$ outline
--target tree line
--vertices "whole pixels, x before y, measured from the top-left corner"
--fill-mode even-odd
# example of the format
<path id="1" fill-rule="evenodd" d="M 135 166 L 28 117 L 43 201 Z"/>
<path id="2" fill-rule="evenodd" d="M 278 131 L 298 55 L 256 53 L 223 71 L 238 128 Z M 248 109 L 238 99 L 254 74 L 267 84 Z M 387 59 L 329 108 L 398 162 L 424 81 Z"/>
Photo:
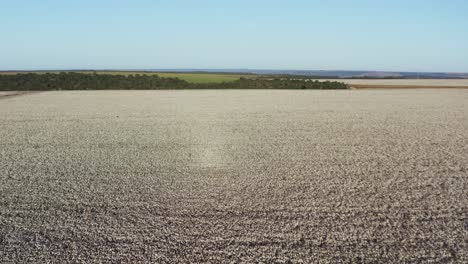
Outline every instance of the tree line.
<path id="1" fill-rule="evenodd" d="M 60 73 L 48 73 L 40 74 L 34 73 L 3 75 L 0 74 L 0 91 L 30 91 L 57 90 L 152 90 L 175 89 L 349 89 L 348 85 L 344 83 L 327 81 L 322 82 L 316 81 L 308 81 L 280 78 L 271 79 L 257 78 L 240 78 L 239 80 L 220 83 L 192 83 L 176 78 L 163 78 L 156 75 L 144 75 L 136 74 L 132 75 L 92 74 L 69 72 L 62 72 Z"/>

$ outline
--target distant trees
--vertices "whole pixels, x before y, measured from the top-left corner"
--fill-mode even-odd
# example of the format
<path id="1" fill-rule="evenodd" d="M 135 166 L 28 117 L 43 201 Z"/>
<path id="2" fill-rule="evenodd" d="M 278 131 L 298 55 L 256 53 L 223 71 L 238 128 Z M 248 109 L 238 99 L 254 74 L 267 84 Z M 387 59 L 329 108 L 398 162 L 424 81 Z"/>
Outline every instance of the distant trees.
<path id="1" fill-rule="evenodd" d="M 0 75 L 0 91 L 18 91 L 29 90 L 33 91 L 46 90 L 149 90 L 172 89 L 346 89 L 350 87 L 345 83 L 325 81 L 324 82 L 316 81 L 306 81 L 298 79 L 292 79 L 284 78 L 271 80 L 263 78 L 252 79 L 248 78 L 241 78 L 236 81 L 217 83 L 206 83 L 200 84 L 192 83 L 176 78 L 162 78 L 157 75 L 123 75 L 101 74 L 92 73 L 92 74 L 69 72 L 62 72 L 60 73 L 47 73 L 41 74 L 33 73 L 6 75 Z"/>

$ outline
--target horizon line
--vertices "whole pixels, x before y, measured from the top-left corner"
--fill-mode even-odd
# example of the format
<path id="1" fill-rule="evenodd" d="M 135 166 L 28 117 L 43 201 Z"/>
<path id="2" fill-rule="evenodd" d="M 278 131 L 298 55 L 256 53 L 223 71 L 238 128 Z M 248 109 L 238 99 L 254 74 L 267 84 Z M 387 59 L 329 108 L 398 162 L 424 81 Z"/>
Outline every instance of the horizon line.
<path id="1" fill-rule="evenodd" d="M 437 74 L 435 73 L 444 74 L 468 74 L 468 72 L 456 71 L 409 71 L 387 70 L 327 70 L 319 69 L 321 70 L 307 69 L 272 69 L 250 68 L 64 68 L 62 69 L 24 69 L 20 70 L 16 69 L 12 69 L 6 70 L 0 69 L 0 72 L 36 72 L 59 71 L 63 72 L 68 71 L 130 71 L 134 72 L 141 71 L 146 71 L 155 72 L 162 71 L 185 72 L 210 72 L 225 71 L 243 73 L 250 73 L 253 71 L 260 71 L 283 72 L 287 71 L 306 72 L 357 72 L 365 73 L 369 72 L 374 73 L 430 73 Z"/>

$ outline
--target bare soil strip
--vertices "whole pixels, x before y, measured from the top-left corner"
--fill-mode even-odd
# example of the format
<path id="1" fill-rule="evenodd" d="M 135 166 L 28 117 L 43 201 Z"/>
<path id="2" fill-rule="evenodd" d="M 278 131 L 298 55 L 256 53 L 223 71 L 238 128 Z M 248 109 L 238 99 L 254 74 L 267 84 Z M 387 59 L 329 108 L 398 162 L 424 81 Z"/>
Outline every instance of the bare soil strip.
<path id="1" fill-rule="evenodd" d="M 357 89 L 422 89 L 433 88 L 440 89 L 438 88 L 447 89 L 468 89 L 468 86 L 456 86 L 436 85 L 392 85 L 372 84 L 350 84 L 351 87 Z"/>

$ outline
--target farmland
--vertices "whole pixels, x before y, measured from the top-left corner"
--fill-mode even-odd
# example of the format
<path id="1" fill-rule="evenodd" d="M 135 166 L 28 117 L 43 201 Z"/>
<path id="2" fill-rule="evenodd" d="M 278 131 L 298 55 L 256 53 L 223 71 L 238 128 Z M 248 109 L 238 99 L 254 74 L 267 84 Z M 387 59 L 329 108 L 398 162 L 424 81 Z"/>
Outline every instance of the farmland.
<path id="1" fill-rule="evenodd" d="M 253 75 L 244 74 L 246 75 L 237 74 L 227 74 L 205 73 L 167 73 L 159 72 L 158 75 L 162 77 L 170 77 L 182 79 L 189 82 L 194 83 L 217 83 L 233 81 L 240 79 L 241 77 L 246 78 L 251 78 Z"/>
<path id="2" fill-rule="evenodd" d="M 468 79 L 328 79 L 328 81 L 337 81 L 344 82 L 350 85 L 355 88 L 405 88 L 403 89 L 412 88 L 468 88 Z"/>
<path id="3" fill-rule="evenodd" d="M 422 89 L 418 90 L 271 90 L 51 91 L 9 97 L 0 100 L 0 260 L 4 263 L 141 263 L 212 262 L 347 263 L 468 262 L 468 133 L 468 89 Z"/>
<path id="4" fill-rule="evenodd" d="M 308 81 L 288 79 L 241 78 L 234 81 L 218 83 L 198 83 L 188 82 L 177 78 L 163 77 L 156 75 L 126 75 L 104 74 L 91 74 L 72 72 L 61 72 L 59 73 L 47 73 L 43 74 L 31 73 L 12 75 L 0 75 L 0 91 L 38 91 L 61 90 L 159 90 L 192 89 L 198 90 L 205 89 L 349 89 L 349 86 L 341 82 L 317 81 Z"/>
<path id="5" fill-rule="evenodd" d="M 242 77 L 243 78 L 250 78 L 256 75 L 246 74 L 241 74 L 219 73 L 209 73 L 199 72 L 195 73 L 173 72 L 159 72 L 137 71 L 73 71 L 77 73 L 81 73 L 94 74 L 92 73 L 101 74 L 124 75 L 126 76 L 138 74 L 141 75 L 157 75 L 164 78 L 177 78 L 192 83 L 217 83 L 228 82 L 238 80 Z M 0 72 L 0 74 L 11 75 L 22 73 L 28 73 L 26 72 Z M 56 71 L 51 71 L 49 72 L 33 72 L 36 73 L 60 73 Z"/>
<path id="6" fill-rule="evenodd" d="M 195 73 L 173 72 L 138 72 L 116 71 L 98 71 L 95 73 L 102 74 L 129 75 L 132 74 L 153 75 L 157 75 L 164 78 L 178 78 L 182 80 L 192 83 L 219 83 L 233 81 L 240 79 L 241 77 L 245 78 L 249 78 L 255 75 L 245 74 L 240 74 L 218 73 L 209 73 L 199 72 Z M 88 72 L 84 71 L 83 73 L 91 73 L 93 72 Z"/>
<path id="7" fill-rule="evenodd" d="M 126 76 L 135 75 L 152 76 L 156 75 L 163 78 L 177 78 L 195 84 L 219 84 L 225 82 L 231 82 L 239 80 L 240 78 L 251 79 L 268 79 L 281 78 L 294 79 L 296 75 L 269 75 L 242 73 L 226 73 L 204 72 L 161 72 L 139 71 L 96 71 L 84 70 L 82 71 L 70 71 L 76 73 L 110 75 L 121 75 Z M 355 88 L 468 88 L 468 79 L 326 79 L 320 78 L 319 81 L 324 81 L 343 82 L 348 84 Z M 12 75 L 30 73 L 43 74 L 48 73 L 59 74 L 61 71 L 44 71 L 16 72 L 0 72 L 0 75 Z M 314 77 L 300 76 L 299 79 L 305 79 L 314 80 Z"/>

